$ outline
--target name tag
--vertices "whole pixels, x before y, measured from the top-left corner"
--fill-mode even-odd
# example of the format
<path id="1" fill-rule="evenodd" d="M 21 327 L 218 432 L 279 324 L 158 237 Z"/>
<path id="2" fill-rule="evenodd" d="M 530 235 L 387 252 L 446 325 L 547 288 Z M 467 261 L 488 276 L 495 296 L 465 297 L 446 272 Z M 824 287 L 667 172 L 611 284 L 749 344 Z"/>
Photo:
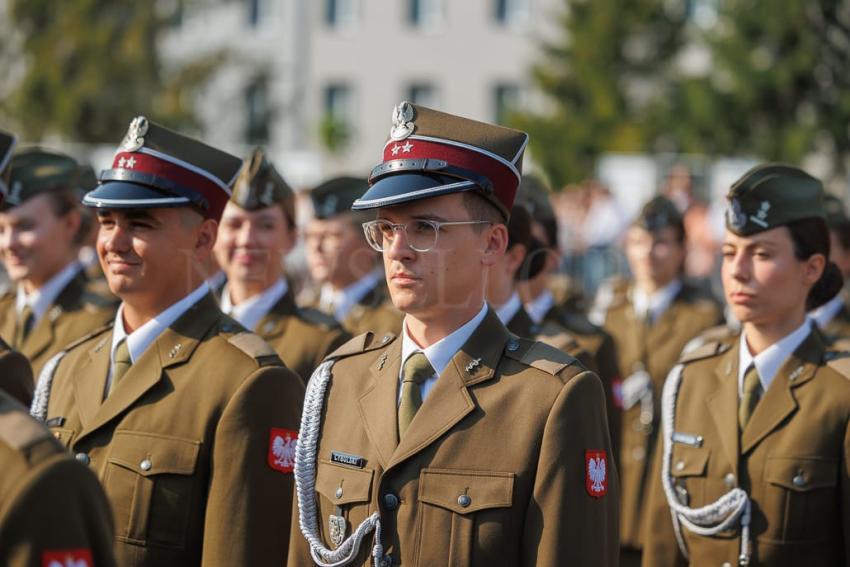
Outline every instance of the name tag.
<path id="1" fill-rule="evenodd" d="M 679 432 L 674 432 L 672 438 L 673 442 L 682 444 L 698 448 L 702 446 L 703 442 L 703 437 L 699 435 L 695 435 Z"/>
<path id="2" fill-rule="evenodd" d="M 361 456 L 353 455 L 341 452 L 333 451 L 331 454 L 331 462 L 350 466 L 354 466 L 358 468 L 364 468 L 366 460 Z"/>
<path id="3" fill-rule="evenodd" d="M 65 422 L 66 421 L 64 417 L 55 417 L 57 418 L 52 418 L 48 420 L 47 419 L 46 426 L 49 427 L 61 427 Z"/>

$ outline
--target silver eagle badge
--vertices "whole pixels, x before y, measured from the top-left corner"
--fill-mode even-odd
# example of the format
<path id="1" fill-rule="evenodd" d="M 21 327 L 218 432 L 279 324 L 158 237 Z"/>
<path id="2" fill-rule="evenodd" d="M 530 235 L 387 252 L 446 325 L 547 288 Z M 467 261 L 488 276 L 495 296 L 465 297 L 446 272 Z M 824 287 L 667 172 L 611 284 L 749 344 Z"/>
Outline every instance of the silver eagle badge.
<path id="1" fill-rule="evenodd" d="M 412 134 L 415 128 L 413 121 L 415 117 L 415 110 L 411 103 L 404 101 L 399 104 L 394 108 L 392 117 L 393 125 L 390 132 L 391 139 L 398 141 L 403 140 Z"/>
<path id="2" fill-rule="evenodd" d="M 144 144 L 144 136 L 148 133 L 149 123 L 146 117 L 142 116 L 138 116 L 132 120 L 120 147 L 123 151 L 130 152 L 138 151 Z"/>

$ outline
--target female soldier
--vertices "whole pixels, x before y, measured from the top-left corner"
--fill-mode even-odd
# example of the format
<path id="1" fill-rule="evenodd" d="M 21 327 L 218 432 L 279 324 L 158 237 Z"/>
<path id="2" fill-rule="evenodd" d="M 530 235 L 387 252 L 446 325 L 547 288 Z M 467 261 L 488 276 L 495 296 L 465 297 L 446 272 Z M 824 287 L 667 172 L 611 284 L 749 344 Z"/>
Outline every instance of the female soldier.
<path id="1" fill-rule="evenodd" d="M 797 168 L 767 163 L 750 170 L 730 189 L 722 272 L 726 300 L 744 327 L 738 340 L 709 343 L 685 356 L 667 378 L 662 399 L 662 442 L 655 460 L 655 471 L 645 519 L 644 565 L 844 565 L 850 556 L 850 431 L 850 359 L 827 352 L 819 332 L 813 329 L 805 312 L 828 302 L 841 288 L 842 278 L 836 266 L 829 261 L 830 241 L 824 215 L 822 183 Z"/>

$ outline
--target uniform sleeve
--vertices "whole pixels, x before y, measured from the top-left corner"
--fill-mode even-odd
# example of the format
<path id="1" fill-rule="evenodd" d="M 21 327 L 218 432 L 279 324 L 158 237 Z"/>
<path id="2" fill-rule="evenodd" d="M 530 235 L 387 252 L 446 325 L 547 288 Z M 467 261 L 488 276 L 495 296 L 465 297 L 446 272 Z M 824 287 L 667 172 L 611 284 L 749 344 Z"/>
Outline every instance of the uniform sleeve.
<path id="1" fill-rule="evenodd" d="M 615 566 L 618 560 L 619 484 L 613 461 L 605 412 L 605 398 L 599 379 L 591 372 L 584 372 L 571 380 L 564 386 L 550 411 L 544 431 L 532 496 L 527 508 L 522 553 L 524 566 L 552 567 L 567 565 Z M 586 474 L 589 450 L 598 456 L 601 451 L 606 452 L 605 474 L 608 493 L 596 498 L 590 495 Z"/>
<path id="2" fill-rule="evenodd" d="M 0 351 L 0 388 L 28 408 L 32 400 L 34 385 L 32 369 L 29 362 L 25 356 L 18 352 L 10 350 Z"/>
<path id="3" fill-rule="evenodd" d="M 615 384 L 621 380 L 620 370 L 617 361 L 617 354 L 614 342 L 610 335 L 606 333 L 596 354 L 596 360 L 599 371 L 599 376 L 602 382 L 605 393 L 609 430 L 611 435 L 612 449 L 615 460 L 619 455 L 622 415 L 622 411 L 616 399 L 614 390 Z"/>
<path id="4" fill-rule="evenodd" d="M 296 434 L 299 427 L 304 393 L 304 387 L 300 378 L 285 367 L 264 367 L 253 373 L 231 399 L 219 421 L 212 450 L 212 465 L 205 521 L 202 567 L 221 567 L 237 565 L 285 565 L 289 534 L 294 481 L 289 460 L 284 459 L 285 465 L 272 468 L 279 438 L 282 447 L 284 437 Z M 294 458 L 294 447 L 288 446 L 284 449 Z"/>
<path id="5" fill-rule="evenodd" d="M 89 567 L 111 567 L 117 565 L 113 553 L 113 521 L 108 503 L 96 478 L 88 469 L 63 455 L 51 459 L 41 465 L 23 480 L 16 499 L 7 509 L 0 521 L 0 565 L 8 567 L 42 567 L 50 564 L 53 557 L 63 565 L 70 557 L 75 560 L 74 565 Z"/>
<path id="6" fill-rule="evenodd" d="M 672 567 L 677 566 L 686 566 L 687 562 L 679 549 L 674 530 L 673 521 L 663 488 L 661 476 L 663 457 L 663 439 L 659 438 L 653 458 L 653 463 L 650 471 L 649 492 L 646 499 L 642 523 L 644 529 L 643 538 L 644 544 L 642 560 L 642 565 L 649 567 L 663 565 Z"/>

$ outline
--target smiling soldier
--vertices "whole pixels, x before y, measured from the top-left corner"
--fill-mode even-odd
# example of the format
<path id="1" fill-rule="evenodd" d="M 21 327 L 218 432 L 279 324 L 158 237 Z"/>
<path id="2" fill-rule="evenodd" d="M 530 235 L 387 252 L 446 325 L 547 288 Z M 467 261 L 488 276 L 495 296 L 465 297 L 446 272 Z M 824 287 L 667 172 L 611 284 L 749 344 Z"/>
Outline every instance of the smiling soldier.
<path id="1" fill-rule="evenodd" d="M 527 134 L 403 103 L 396 107 L 391 137 L 384 148 L 383 163 L 372 171 L 369 190 L 352 205 L 355 210 L 377 209 L 377 219 L 363 224 L 369 243 L 382 254 L 390 294 L 396 307 L 406 314 L 400 336 L 363 334 L 332 353 L 312 377 L 307 394 L 296 460 L 298 519 L 294 524 L 288 565 L 392 565 L 451 566 L 615 564 L 617 556 L 617 479 L 611 460 L 603 390 L 598 378 L 573 358 L 545 344 L 511 335 L 485 301 L 486 273 L 508 246 L 507 219 L 515 198 Z"/>

